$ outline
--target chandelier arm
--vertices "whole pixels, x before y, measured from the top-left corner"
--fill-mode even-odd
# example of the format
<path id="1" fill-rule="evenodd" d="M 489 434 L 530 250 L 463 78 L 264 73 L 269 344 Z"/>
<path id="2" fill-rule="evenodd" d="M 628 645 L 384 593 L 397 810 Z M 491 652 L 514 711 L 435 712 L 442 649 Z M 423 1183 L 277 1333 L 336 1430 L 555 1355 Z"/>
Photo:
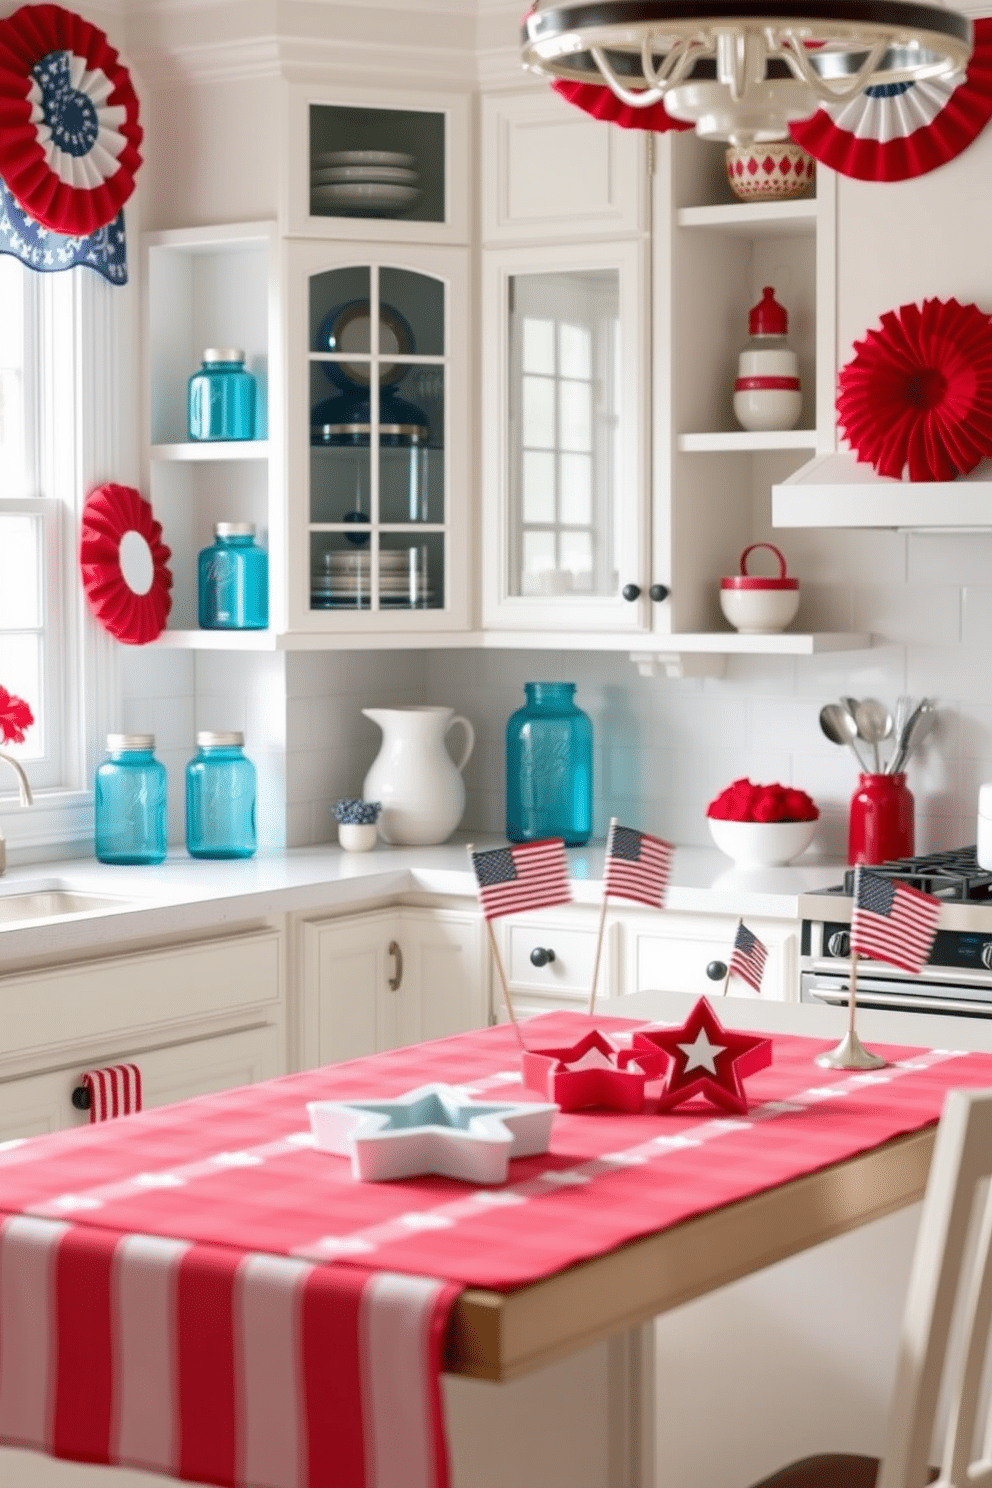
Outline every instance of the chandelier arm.
<path id="1" fill-rule="evenodd" d="M 811 65 L 806 47 L 792 34 L 786 32 L 779 37 L 780 49 L 799 80 L 807 84 L 822 102 L 843 103 L 857 97 L 867 87 L 876 68 L 889 49 L 889 41 L 884 39 L 876 43 L 855 75 L 838 88 L 825 81 Z"/>
<path id="2" fill-rule="evenodd" d="M 642 72 L 649 84 L 660 91 L 676 86 L 684 79 L 690 70 L 698 53 L 706 49 L 696 36 L 679 39 L 664 56 L 662 66 L 655 69 L 653 57 L 652 37 L 648 35 L 642 44 L 641 57 Z"/>
<path id="3" fill-rule="evenodd" d="M 595 46 L 590 46 L 589 52 L 608 87 L 620 101 L 634 108 L 648 108 L 663 99 L 664 87 L 656 87 L 640 90 L 632 90 L 625 87 L 617 77 L 603 50 Z"/>

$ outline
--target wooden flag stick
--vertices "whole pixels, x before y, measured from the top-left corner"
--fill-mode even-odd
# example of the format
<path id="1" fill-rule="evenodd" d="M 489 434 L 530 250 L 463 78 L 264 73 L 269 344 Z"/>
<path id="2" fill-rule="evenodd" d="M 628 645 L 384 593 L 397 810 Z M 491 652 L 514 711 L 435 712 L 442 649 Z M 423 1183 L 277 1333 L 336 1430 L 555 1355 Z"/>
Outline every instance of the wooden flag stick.
<path id="1" fill-rule="evenodd" d="M 606 865 L 604 861 L 604 886 L 603 899 L 599 923 L 591 986 L 589 1006 L 589 1016 L 593 1015 L 596 995 L 599 970 L 608 902 L 608 894 L 605 888 Z M 607 837 L 606 852 L 608 857 L 612 841 L 613 831 L 619 818 L 611 817 Z"/>
<path id="2" fill-rule="evenodd" d="M 525 1046 L 513 1006 L 506 975 L 490 919 L 486 918 L 485 923 L 492 956 L 497 972 L 508 1017 L 513 1028 L 521 1051 L 525 1050 Z M 474 861 L 472 857 L 474 844 L 467 844 L 467 851 L 474 868 Z"/>

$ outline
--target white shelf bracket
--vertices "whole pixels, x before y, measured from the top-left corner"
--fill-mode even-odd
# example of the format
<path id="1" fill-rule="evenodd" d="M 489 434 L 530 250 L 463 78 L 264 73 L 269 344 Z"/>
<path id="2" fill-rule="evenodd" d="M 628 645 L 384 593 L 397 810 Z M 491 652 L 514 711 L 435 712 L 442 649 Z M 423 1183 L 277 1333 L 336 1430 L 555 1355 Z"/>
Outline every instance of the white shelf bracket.
<path id="1" fill-rule="evenodd" d="M 678 652 L 640 652 L 630 652 L 630 659 L 642 677 L 651 678 L 662 676 L 671 679 L 679 679 L 689 677 L 720 677 L 724 675 L 726 664 L 726 655 L 722 653 L 700 653 L 690 654 Z"/>

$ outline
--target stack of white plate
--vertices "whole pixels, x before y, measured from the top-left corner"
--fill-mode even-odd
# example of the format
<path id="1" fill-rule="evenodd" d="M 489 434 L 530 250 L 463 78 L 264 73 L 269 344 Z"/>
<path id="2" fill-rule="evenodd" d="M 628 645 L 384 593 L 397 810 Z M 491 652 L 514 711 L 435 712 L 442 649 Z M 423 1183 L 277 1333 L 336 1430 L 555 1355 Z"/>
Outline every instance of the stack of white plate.
<path id="1" fill-rule="evenodd" d="M 312 210 L 330 211 L 336 214 L 379 215 L 399 214 L 411 207 L 420 196 L 419 175 L 414 168 L 414 156 L 406 153 L 374 150 L 339 150 L 317 153 L 311 160 L 311 188 Z"/>
<path id="2" fill-rule="evenodd" d="M 324 556 L 323 571 L 311 579 L 312 602 L 318 605 L 359 605 L 371 595 L 371 554 L 366 550 L 352 551 L 330 551 Z M 397 550 L 379 550 L 379 592 L 381 604 L 418 606 L 430 602 L 430 591 L 426 589 L 421 548 Z"/>

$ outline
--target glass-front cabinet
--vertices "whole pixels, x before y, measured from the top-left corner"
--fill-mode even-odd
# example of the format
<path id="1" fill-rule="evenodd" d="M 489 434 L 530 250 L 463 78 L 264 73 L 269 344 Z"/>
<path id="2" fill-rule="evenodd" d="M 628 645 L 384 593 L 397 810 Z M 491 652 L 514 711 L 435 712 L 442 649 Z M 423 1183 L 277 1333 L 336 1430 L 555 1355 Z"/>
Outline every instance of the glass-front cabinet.
<path id="1" fill-rule="evenodd" d="M 289 361 L 290 623 L 293 630 L 426 630 L 459 628 L 467 624 L 467 523 L 469 491 L 466 443 L 469 423 L 468 316 L 464 254 L 441 249 L 356 249 L 347 245 L 294 244 L 289 247 Z"/>
<path id="2" fill-rule="evenodd" d="M 643 625 L 640 584 L 646 539 L 644 416 L 646 342 L 643 291 L 645 270 L 643 245 L 634 242 L 553 249 L 505 250 L 486 255 L 484 344 L 489 381 L 483 392 L 485 443 L 483 463 L 487 528 L 486 623 L 529 628 L 548 623 L 580 629 L 636 630 Z"/>

